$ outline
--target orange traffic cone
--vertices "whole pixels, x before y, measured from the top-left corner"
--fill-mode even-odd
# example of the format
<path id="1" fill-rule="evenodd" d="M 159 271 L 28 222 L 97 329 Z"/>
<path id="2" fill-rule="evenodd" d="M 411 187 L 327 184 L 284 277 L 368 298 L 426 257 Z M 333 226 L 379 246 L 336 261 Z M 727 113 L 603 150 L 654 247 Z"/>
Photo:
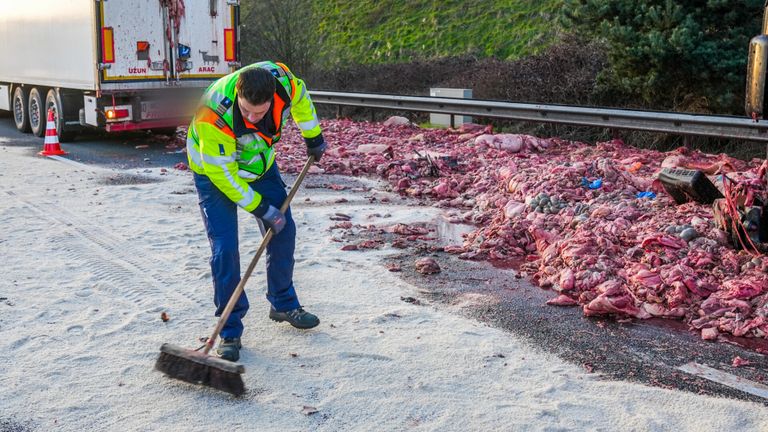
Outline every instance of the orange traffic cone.
<path id="1" fill-rule="evenodd" d="M 46 131 L 43 151 L 39 152 L 39 155 L 45 156 L 64 155 L 68 154 L 61 149 L 56 128 L 53 109 L 49 109 L 48 111 Z"/>

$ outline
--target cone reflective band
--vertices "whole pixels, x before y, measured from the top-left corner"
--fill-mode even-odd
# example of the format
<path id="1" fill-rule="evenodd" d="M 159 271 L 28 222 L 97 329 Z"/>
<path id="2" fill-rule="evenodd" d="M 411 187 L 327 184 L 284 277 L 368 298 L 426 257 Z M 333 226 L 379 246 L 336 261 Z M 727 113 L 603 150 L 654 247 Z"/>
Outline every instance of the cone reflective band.
<path id="1" fill-rule="evenodd" d="M 230 61 L 236 61 L 235 48 L 235 34 L 234 29 L 228 28 L 230 29 L 224 29 L 224 60 L 229 62 Z"/>
<path id="2" fill-rule="evenodd" d="M 45 156 L 52 156 L 65 155 L 68 153 L 61 149 L 55 124 L 55 118 L 53 109 L 48 109 L 47 123 L 45 135 L 44 148 L 39 154 Z"/>
<path id="3" fill-rule="evenodd" d="M 115 63 L 114 50 L 114 42 L 113 27 L 102 27 L 102 63 Z"/>

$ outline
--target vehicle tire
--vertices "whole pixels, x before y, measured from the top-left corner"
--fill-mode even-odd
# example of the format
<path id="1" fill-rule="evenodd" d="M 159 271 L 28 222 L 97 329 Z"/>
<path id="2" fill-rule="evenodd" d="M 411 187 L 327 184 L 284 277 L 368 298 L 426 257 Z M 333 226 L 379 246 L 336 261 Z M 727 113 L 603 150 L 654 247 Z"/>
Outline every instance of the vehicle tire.
<path id="1" fill-rule="evenodd" d="M 20 132 L 29 133 L 30 129 L 27 104 L 28 104 L 28 95 L 22 86 L 18 86 L 14 88 L 12 103 L 12 110 L 15 126 Z"/>
<path id="2" fill-rule="evenodd" d="M 30 90 L 28 100 L 28 111 L 29 123 L 31 131 L 34 135 L 40 137 L 44 136 L 47 122 L 47 114 L 45 111 L 45 106 L 39 89 L 35 87 Z"/>
<path id="3" fill-rule="evenodd" d="M 58 134 L 58 138 L 60 142 L 70 142 L 76 137 L 76 132 L 67 127 L 65 114 L 66 112 L 59 94 L 55 89 L 50 89 L 47 94 L 45 105 L 45 113 L 47 113 L 49 109 L 53 109 L 55 127 Z"/>

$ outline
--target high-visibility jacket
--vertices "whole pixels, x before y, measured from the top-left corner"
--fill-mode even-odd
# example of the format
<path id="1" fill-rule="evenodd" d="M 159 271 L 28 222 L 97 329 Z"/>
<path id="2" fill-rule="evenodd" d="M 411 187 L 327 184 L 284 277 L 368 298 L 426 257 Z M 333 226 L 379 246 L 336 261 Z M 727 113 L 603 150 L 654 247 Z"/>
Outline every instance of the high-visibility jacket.
<path id="1" fill-rule="evenodd" d="M 275 154 L 274 145 L 280 138 L 282 128 L 289 110 L 307 143 L 321 135 L 321 129 L 314 105 L 303 81 L 292 74 L 284 64 L 264 61 L 247 66 L 215 81 L 206 91 L 188 130 L 187 147 L 189 167 L 195 173 L 207 176 L 225 195 L 246 211 L 253 211 L 261 201 L 261 196 L 247 184 L 261 177 L 274 164 Z M 259 125 L 254 125 L 242 117 L 237 102 L 235 85 L 241 72 L 254 66 L 268 69 L 276 78 L 276 91 L 269 110 Z"/>

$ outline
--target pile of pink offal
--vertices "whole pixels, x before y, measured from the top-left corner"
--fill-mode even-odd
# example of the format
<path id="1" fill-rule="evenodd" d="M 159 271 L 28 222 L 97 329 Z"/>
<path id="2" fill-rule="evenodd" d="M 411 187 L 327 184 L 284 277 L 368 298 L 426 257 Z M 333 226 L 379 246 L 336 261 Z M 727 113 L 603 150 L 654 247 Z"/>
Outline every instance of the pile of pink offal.
<path id="1" fill-rule="evenodd" d="M 591 145 L 554 138 L 544 139 L 524 135 L 491 134 L 489 127 L 468 124 L 459 129 L 422 129 L 394 118 L 382 124 L 346 120 L 323 121 L 324 135 L 330 146 L 319 167 L 330 174 L 378 176 L 388 181 L 393 191 L 452 210 L 454 221 L 474 224 L 477 228 L 466 236 L 463 244 L 443 248 L 465 259 L 523 262 L 521 270 L 530 273 L 535 283 L 556 293 L 548 304 L 581 306 L 585 315 L 609 315 L 642 319 L 658 317 L 684 320 L 706 340 L 715 340 L 722 332 L 736 336 L 765 338 L 768 331 L 768 257 L 734 249 L 727 234 L 715 227 L 712 206 L 693 202 L 677 205 L 654 177 L 663 166 L 699 169 L 711 175 L 717 172 L 750 184 L 753 189 L 765 190 L 765 173 L 768 163 L 756 159 L 748 163 L 723 155 L 710 155 L 682 148 L 669 152 L 636 149 L 616 140 Z M 288 128 L 281 143 L 281 170 L 297 173 L 306 159 L 303 142 L 294 128 Z"/>

